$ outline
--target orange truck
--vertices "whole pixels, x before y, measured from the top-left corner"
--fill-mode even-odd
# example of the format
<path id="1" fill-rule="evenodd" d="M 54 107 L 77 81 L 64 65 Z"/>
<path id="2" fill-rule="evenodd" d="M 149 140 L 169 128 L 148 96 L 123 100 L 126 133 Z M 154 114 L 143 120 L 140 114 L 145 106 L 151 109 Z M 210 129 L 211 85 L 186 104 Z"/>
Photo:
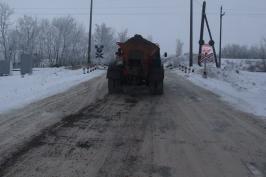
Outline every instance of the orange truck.
<path id="1" fill-rule="evenodd" d="M 118 93 L 122 92 L 124 86 L 137 85 L 148 85 L 149 89 L 152 94 L 163 94 L 163 90 L 164 70 L 161 60 L 160 49 L 158 45 L 149 41 L 145 39 L 140 35 L 136 35 L 123 43 L 119 42 L 117 43 L 119 48 L 116 54 L 116 59 L 113 63 L 109 65 L 107 73 L 108 85 L 109 93 Z M 165 57 L 167 57 L 167 53 L 165 53 Z"/>

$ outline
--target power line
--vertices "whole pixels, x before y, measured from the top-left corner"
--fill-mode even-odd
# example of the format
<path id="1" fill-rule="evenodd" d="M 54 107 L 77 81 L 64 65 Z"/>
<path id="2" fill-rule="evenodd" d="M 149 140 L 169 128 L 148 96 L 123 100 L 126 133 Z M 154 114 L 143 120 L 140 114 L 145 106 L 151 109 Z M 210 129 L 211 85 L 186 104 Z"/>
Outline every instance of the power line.
<path id="1" fill-rule="evenodd" d="M 168 15 L 187 14 L 184 12 L 172 12 L 166 11 L 168 12 L 137 12 L 139 13 L 133 12 L 124 12 L 126 13 L 120 12 L 95 12 L 94 15 L 98 16 L 102 16 L 106 15 L 115 16 L 123 15 L 134 16 L 157 15 L 155 16 L 160 15 L 164 16 Z M 57 16 L 65 15 L 82 16 L 86 16 L 90 14 L 87 12 L 38 12 L 25 12 L 15 11 L 15 14 L 27 15 L 31 15 L 42 16 L 40 15 L 47 16 L 45 15 L 50 16 L 54 15 Z M 266 12 L 248 11 L 239 11 L 232 9 L 225 9 L 225 13 L 226 12 L 228 16 L 248 16 L 253 17 L 262 16 L 266 16 Z M 89 8 L 16 8 L 14 9 L 34 10 L 41 10 L 39 9 L 46 10 L 89 10 Z M 208 12 L 205 14 L 210 15 L 217 15 L 218 17 L 219 13 L 217 12 Z M 133 9 L 136 8 L 141 8 L 145 9 L 146 7 L 128 7 Z M 199 5 L 199 1 L 201 0 L 193 0 Z M 197 14 L 201 14 L 198 12 L 194 13 Z M 152 7 L 147 7 L 148 8 L 154 8 Z M 121 7 L 116 7 L 119 8 Z"/>
<path id="2" fill-rule="evenodd" d="M 247 11 L 239 9 L 223 9 L 230 15 L 266 15 L 266 13 L 265 11 L 261 11 L 259 12 L 254 10 L 254 11 L 251 10 Z M 170 9 L 176 9 L 176 7 L 144 7 L 138 6 L 140 7 L 134 6 L 136 7 L 127 6 L 123 7 L 121 6 L 119 7 L 96 7 L 93 9 Z M 48 8 L 44 8 L 35 7 L 31 8 L 12 8 L 15 10 L 56 10 L 89 10 L 89 8 Z M 56 14 L 69 14 L 68 12 L 62 13 L 49 13 L 51 12 L 43 13 L 35 13 L 34 11 L 34 14 Z M 202 0 L 193 0 L 201 7 L 202 7 Z M 83 15 L 81 14 L 87 15 L 86 13 L 70 13 L 76 15 L 74 14 Z M 207 14 L 215 15 L 215 12 L 209 12 Z M 32 12 L 26 12 L 22 14 L 25 14 L 30 13 Z M 133 14 L 140 14 L 138 13 L 130 13 Z M 14 12 L 17 13 L 23 13 L 21 12 Z M 139 13 L 142 14 L 147 14 L 145 13 Z M 157 13 L 150 13 L 153 14 L 157 14 Z M 107 13 L 105 14 L 109 14 L 111 13 Z M 106 13 L 101 13 L 104 14 Z M 117 14 L 119 13 L 114 13 Z M 120 13 L 123 14 L 125 13 Z M 176 14 L 175 12 L 174 14 Z M 183 12 L 182 14 L 184 14 Z M 216 14 L 218 14 L 217 12 Z"/>
<path id="3" fill-rule="evenodd" d="M 79 10 L 89 10 L 90 8 L 71 7 L 63 7 L 65 8 L 61 7 L 16 7 L 12 9 L 19 10 L 27 10 L 31 9 L 44 10 L 64 10 L 68 9 Z M 135 9 L 133 8 L 138 8 L 143 9 L 150 8 L 154 9 L 153 8 L 157 9 L 158 8 L 171 8 L 175 9 L 177 7 L 169 6 L 118 6 L 114 7 L 116 6 L 112 6 L 110 7 L 96 7 L 93 9 L 118 9 L 131 8 Z"/>
<path id="4" fill-rule="evenodd" d="M 109 15 L 107 16 L 111 15 L 112 17 L 112 15 L 116 16 L 123 15 L 135 16 L 150 15 L 175 15 L 179 13 L 94 13 L 94 15 L 99 15 L 97 16 L 105 15 Z M 27 15 L 35 15 L 39 16 L 44 15 L 44 16 L 46 15 L 50 16 L 51 15 L 65 15 L 84 16 L 91 15 L 88 13 L 15 13 L 17 14 L 24 15 L 22 14 Z"/>
<path id="5" fill-rule="evenodd" d="M 136 16 L 141 15 L 172 15 L 181 14 L 185 14 L 187 13 L 179 12 L 141 12 L 137 13 L 133 12 L 134 13 L 127 12 L 123 13 L 123 12 L 116 13 L 110 12 L 105 13 L 95 12 L 94 15 L 138 15 Z M 49 12 L 45 13 L 37 12 L 33 12 L 21 13 L 18 12 L 14 14 L 18 14 L 35 15 L 89 15 L 91 14 L 87 12 L 83 13 L 79 12 L 81 13 L 66 13 L 68 12 L 60 13 L 61 12 L 55 13 L 51 12 L 51 13 Z"/>
<path id="6" fill-rule="evenodd" d="M 234 9 L 230 8 L 226 8 L 223 10 L 232 11 L 248 11 L 251 9 L 246 10 L 248 9 Z M 259 10 L 260 11 L 265 12 L 266 10 L 266 9 L 257 9 L 255 10 L 251 10 L 254 11 L 254 12 Z"/>
<path id="7" fill-rule="evenodd" d="M 266 14 L 265 12 L 245 12 L 241 13 L 240 11 L 240 13 L 236 12 L 230 12 L 226 11 L 227 15 L 230 16 L 230 15 L 233 16 L 265 16 Z"/>
<path id="8" fill-rule="evenodd" d="M 179 12 L 159 12 L 161 13 L 156 12 L 152 12 L 148 13 L 144 12 L 136 13 L 111 13 L 113 12 L 107 13 L 99 13 L 95 12 L 94 15 L 98 16 L 107 15 L 115 16 L 124 15 L 134 16 L 151 15 L 172 15 L 185 14 L 187 13 Z M 87 13 L 66 13 L 68 12 L 62 13 L 39 13 L 35 12 L 19 13 L 18 12 L 14 14 L 23 15 L 31 15 L 42 16 L 40 15 L 47 16 L 54 15 L 56 16 L 65 15 L 82 16 L 86 16 L 91 14 Z M 266 13 L 234 13 L 226 12 L 227 14 L 227 16 L 266 16 Z M 208 12 L 207 15 L 219 15 L 219 13 L 217 12 Z M 201 13 L 197 13 L 195 14 L 199 14 Z"/>

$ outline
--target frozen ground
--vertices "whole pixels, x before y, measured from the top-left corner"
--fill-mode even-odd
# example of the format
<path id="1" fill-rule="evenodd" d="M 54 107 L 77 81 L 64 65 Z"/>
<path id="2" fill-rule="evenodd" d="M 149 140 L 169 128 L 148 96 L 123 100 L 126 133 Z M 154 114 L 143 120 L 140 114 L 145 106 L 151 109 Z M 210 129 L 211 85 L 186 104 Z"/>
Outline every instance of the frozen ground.
<path id="1" fill-rule="evenodd" d="M 223 59 L 222 62 L 223 67 L 230 66 L 232 68 L 244 71 L 259 72 L 265 71 L 266 60 L 258 59 Z"/>
<path id="2" fill-rule="evenodd" d="M 228 102 L 235 107 L 243 111 L 257 115 L 266 118 L 266 73 L 260 72 L 252 72 L 242 71 L 230 64 L 223 64 L 223 69 L 218 69 L 210 66 L 208 70 L 208 79 L 204 79 L 202 76 L 203 69 L 199 67 L 196 67 L 196 73 L 192 74 L 185 74 L 181 71 L 177 69 L 175 71 L 177 74 L 182 75 L 197 85 L 200 86 L 217 94 L 224 100 Z"/>
<path id="3" fill-rule="evenodd" d="M 0 77 L 0 113 L 8 111 L 11 109 L 16 109 L 24 106 L 31 103 L 42 99 L 62 92 L 76 85 L 89 80 L 104 73 L 104 71 L 95 71 L 88 74 L 83 74 L 82 69 L 76 70 L 70 70 L 62 68 L 35 68 L 32 75 L 26 75 L 23 79 L 18 72 L 14 72 L 12 76 Z"/>
<path id="4" fill-rule="evenodd" d="M 83 83 L 67 92 L 46 99 L 21 112 L 11 117 L 2 116 L 7 120 L 3 122 L 0 114 L 0 177 L 9 177 L 89 177 L 192 177 L 263 177 L 266 173 L 265 161 L 266 153 L 266 125 L 263 120 L 257 119 L 252 115 L 237 110 L 219 100 L 218 96 L 195 85 L 175 73 L 165 71 L 165 90 L 162 96 L 151 96 L 147 90 L 143 90 L 134 94 L 109 95 L 107 89 L 107 83 L 105 75 Z M 63 110 L 68 111 L 69 117 L 62 115 Z M 80 112 L 72 113 L 80 108 Z M 91 99 L 95 96 L 101 99 Z M 45 127 L 45 131 L 41 131 Z"/>

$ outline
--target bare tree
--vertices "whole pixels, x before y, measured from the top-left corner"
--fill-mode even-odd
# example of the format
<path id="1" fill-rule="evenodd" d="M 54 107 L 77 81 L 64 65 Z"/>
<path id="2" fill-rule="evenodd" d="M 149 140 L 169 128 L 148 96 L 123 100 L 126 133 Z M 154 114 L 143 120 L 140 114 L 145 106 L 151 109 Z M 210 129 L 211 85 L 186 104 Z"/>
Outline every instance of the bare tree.
<path id="1" fill-rule="evenodd" d="M 69 16 L 65 17 L 61 17 L 53 19 L 52 25 L 55 27 L 56 31 L 55 44 L 56 60 L 58 65 L 62 65 L 66 64 L 67 60 L 69 59 L 68 56 L 69 48 L 72 41 L 71 35 L 77 27 L 77 24 L 74 18 Z"/>
<path id="2" fill-rule="evenodd" d="M 28 54 L 33 55 L 37 45 L 36 44 L 37 37 L 39 32 L 38 23 L 37 19 L 30 16 L 26 16 L 26 15 L 21 18 L 18 19 L 18 24 L 17 28 L 20 40 L 19 41 L 21 51 Z"/>
<path id="3" fill-rule="evenodd" d="M 49 20 L 45 19 L 42 19 L 38 25 L 39 31 L 39 33 L 37 37 L 37 42 L 36 51 L 40 57 L 41 56 L 43 58 L 49 58 L 50 54 L 51 56 L 51 51 L 49 46 L 51 46 L 52 41 L 49 41 L 50 45 L 47 45 L 48 41 L 48 34 L 50 30 L 50 25 L 51 27 Z"/>
<path id="4" fill-rule="evenodd" d="M 87 43 L 88 39 L 89 38 L 85 37 L 87 33 L 86 34 L 85 27 L 82 25 L 78 25 L 74 30 L 70 37 L 71 37 L 72 40 L 71 41 L 69 51 L 70 52 L 69 54 L 71 65 L 78 64 L 82 64 L 85 60 L 87 52 Z"/>
<path id="5" fill-rule="evenodd" d="M 230 45 L 226 45 L 223 49 L 223 56 L 224 58 L 239 59 L 260 59 L 261 57 L 261 46 L 257 45 L 249 46 L 249 47 L 244 45 L 232 44 L 228 44 Z"/>
<path id="6" fill-rule="evenodd" d="M 116 43 L 114 35 L 114 31 L 111 27 L 107 27 L 106 24 L 102 23 L 104 24 L 98 25 L 97 23 L 94 35 L 94 41 L 96 45 L 103 45 L 104 47 L 104 60 L 103 62 L 107 64 L 108 63 L 114 58 L 109 56 L 114 56 L 114 55 L 116 48 Z"/>
<path id="7" fill-rule="evenodd" d="M 66 65 L 72 65 L 81 64 L 86 61 L 87 53 L 87 49 L 88 35 L 83 25 L 77 22 L 74 18 L 70 16 L 55 18 L 51 20 L 47 19 L 40 19 L 26 15 L 18 19 L 16 25 L 16 29 L 9 29 L 10 24 L 9 19 L 13 12 L 7 4 L 0 3 L 0 53 L 2 53 L 5 59 L 12 59 L 15 63 L 17 54 L 22 53 L 26 53 L 32 55 L 38 54 L 38 61 L 45 61 L 44 63 L 50 62 L 50 64 L 55 64 L 59 66 Z M 93 44 L 104 45 L 104 52 L 105 56 L 104 63 L 109 63 L 113 58 L 116 48 L 116 41 L 114 29 L 103 24 L 99 25 L 96 25 L 95 32 L 93 36 Z M 127 36 L 127 29 L 117 34 L 120 41 L 126 41 L 128 37 Z"/>
<path id="8" fill-rule="evenodd" d="M 183 47 L 184 43 L 180 40 L 178 38 L 176 48 L 176 56 L 179 57 L 183 54 Z"/>
<path id="9" fill-rule="evenodd" d="M 9 48 L 8 43 L 8 32 L 10 24 L 10 18 L 13 13 L 13 11 L 9 6 L 8 4 L 1 2 L 0 3 L 0 26 L 1 36 L 0 41 L 1 47 L 3 51 L 5 60 L 8 60 L 9 58 L 8 52 Z"/>
<path id="10" fill-rule="evenodd" d="M 124 41 L 128 40 L 129 36 L 128 38 L 128 29 L 124 29 L 126 30 L 122 30 L 121 32 L 118 32 L 118 38 L 119 42 L 126 42 Z"/>
<path id="11" fill-rule="evenodd" d="M 19 46 L 18 45 L 19 38 L 17 30 L 15 29 L 16 30 L 12 30 L 8 33 L 9 49 L 9 59 L 13 62 L 11 63 L 16 63 L 16 58 L 18 51 L 19 47 L 18 49 Z"/>

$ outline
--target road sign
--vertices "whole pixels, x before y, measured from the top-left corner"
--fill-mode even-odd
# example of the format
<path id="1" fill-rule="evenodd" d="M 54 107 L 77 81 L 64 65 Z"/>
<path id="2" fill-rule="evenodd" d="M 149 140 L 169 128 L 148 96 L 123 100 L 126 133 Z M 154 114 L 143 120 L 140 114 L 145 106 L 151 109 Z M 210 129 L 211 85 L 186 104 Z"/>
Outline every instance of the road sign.
<path id="1" fill-rule="evenodd" d="M 202 63 L 203 62 L 213 62 L 214 56 L 214 54 L 212 46 L 211 46 L 208 44 L 204 44 L 202 47 L 202 51 L 201 58 L 200 62 Z"/>
<path id="2" fill-rule="evenodd" d="M 104 58 L 103 55 L 104 55 L 103 52 L 104 47 L 102 44 L 101 46 L 95 45 L 96 51 L 96 58 L 99 59 L 103 59 Z"/>

